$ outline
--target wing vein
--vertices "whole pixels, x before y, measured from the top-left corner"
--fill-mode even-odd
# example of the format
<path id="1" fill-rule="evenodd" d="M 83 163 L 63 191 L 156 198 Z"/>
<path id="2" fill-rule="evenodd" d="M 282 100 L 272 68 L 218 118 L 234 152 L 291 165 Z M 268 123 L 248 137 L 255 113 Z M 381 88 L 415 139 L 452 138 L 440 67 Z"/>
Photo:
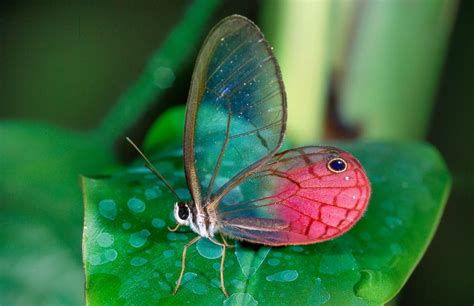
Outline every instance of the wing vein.
<path id="1" fill-rule="evenodd" d="M 264 69 L 261 69 L 261 65 L 262 66 L 266 63 L 272 59 L 272 56 L 267 56 L 269 57 L 264 58 L 261 62 L 255 65 L 255 66 L 247 76 L 247 78 L 239 83 L 237 87 L 233 88 L 230 92 L 229 96 L 233 97 L 234 92 L 238 91 L 239 90 L 249 82 L 249 80 L 253 78 L 260 73 L 263 73 Z M 250 62 L 250 60 L 243 65 L 237 69 L 239 70 L 243 69 L 243 66 L 244 66 Z M 236 71 L 232 74 L 234 74 L 240 71 Z M 225 92 L 226 96 L 228 92 Z"/>
<path id="2" fill-rule="evenodd" d="M 228 59 L 232 56 L 244 46 L 248 41 L 246 41 L 244 40 L 230 52 L 229 53 L 226 57 L 222 59 L 218 65 L 214 70 L 209 76 L 206 83 L 210 82 L 209 81 L 222 66 L 226 63 Z"/>
<path id="3" fill-rule="evenodd" d="M 212 191 L 216 177 L 222 162 L 223 157 L 225 153 L 228 143 L 230 139 L 230 131 L 232 115 L 232 111 L 230 99 L 229 97 L 227 104 L 228 110 L 228 114 L 226 132 L 225 139 L 220 152 L 219 155 L 218 160 L 215 167 L 209 184 L 208 187 L 205 204 L 206 203 L 207 204 L 208 203 L 212 193 Z"/>
<path id="4" fill-rule="evenodd" d="M 254 134 L 271 128 L 275 126 L 277 126 L 281 123 L 281 119 L 278 120 L 273 122 L 265 126 L 257 128 L 256 129 L 245 132 L 239 133 L 240 134 L 231 135 L 230 138 L 233 139 L 237 138 Z"/>

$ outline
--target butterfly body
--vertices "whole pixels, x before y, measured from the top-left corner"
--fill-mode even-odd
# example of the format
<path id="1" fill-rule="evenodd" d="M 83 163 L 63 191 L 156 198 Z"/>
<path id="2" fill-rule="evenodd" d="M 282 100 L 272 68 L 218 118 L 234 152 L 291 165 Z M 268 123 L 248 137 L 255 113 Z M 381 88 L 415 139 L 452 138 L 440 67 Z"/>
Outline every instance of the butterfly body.
<path id="1" fill-rule="evenodd" d="M 197 212 L 196 205 L 192 202 L 179 202 L 175 203 L 174 212 L 174 216 L 179 225 L 189 226 L 195 233 L 202 237 L 209 238 L 213 238 L 215 234 L 218 229 L 218 223 L 216 213 L 213 211 L 209 211 L 205 209 L 200 213 Z"/>

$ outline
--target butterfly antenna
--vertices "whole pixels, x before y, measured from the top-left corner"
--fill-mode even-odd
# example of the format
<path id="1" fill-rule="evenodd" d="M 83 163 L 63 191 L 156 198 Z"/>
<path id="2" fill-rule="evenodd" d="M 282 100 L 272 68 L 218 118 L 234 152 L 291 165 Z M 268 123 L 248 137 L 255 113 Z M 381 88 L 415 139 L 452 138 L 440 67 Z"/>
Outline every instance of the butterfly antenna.
<path id="1" fill-rule="evenodd" d="M 179 202 L 182 202 L 181 198 L 179 197 L 177 193 L 171 185 L 164 177 L 153 165 L 150 161 L 138 147 L 129 137 L 126 137 L 126 139 L 135 149 L 142 157 L 145 161 L 145 166 L 163 182 L 174 195 Z"/>

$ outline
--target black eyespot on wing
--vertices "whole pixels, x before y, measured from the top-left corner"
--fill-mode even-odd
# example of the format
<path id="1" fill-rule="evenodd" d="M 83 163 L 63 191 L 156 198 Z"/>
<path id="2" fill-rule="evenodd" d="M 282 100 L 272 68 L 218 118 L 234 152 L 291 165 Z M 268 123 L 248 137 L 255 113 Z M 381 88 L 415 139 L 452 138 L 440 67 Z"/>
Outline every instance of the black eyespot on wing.
<path id="1" fill-rule="evenodd" d="M 347 163 L 344 159 L 340 158 L 334 158 L 330 160 L 329 161 L 327 165 L 327 166 L 330 171 L 336 173 L 340 173 L 346 170 L 347 168 Z"/>
<path id="2" fill-rule="evenodd" d="M 180 203 L 179 205 L 178 203 L 178 217 L 183 220 L 186 220 L 188 218 L 189 214 L 189 208 L 184 203 Z"/>

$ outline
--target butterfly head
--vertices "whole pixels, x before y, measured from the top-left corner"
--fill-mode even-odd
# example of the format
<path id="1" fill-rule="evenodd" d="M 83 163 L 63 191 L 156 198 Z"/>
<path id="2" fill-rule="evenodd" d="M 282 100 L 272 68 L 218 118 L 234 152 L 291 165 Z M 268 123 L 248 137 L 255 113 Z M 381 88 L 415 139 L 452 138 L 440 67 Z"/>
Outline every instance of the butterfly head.
<path id="1" fill-rule="evenodd" d="M 175 202 L 174 212 L 174 216 L 179 225 L 184 225 L 189 226 L 192 219 L 192 213 L 188 204 L 189 203 L 183 202 L 177 202 L 176 204 Z"/>

